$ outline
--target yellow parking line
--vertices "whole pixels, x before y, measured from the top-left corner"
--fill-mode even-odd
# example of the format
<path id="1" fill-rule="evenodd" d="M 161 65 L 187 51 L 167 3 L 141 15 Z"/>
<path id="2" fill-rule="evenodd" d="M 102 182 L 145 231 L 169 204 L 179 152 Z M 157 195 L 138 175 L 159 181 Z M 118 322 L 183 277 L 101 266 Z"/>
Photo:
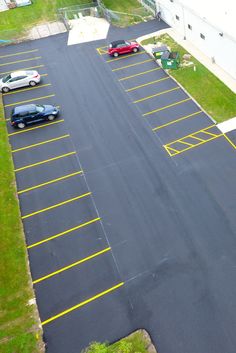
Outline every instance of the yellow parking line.
<path id="1" fill-rule="evenodd" d="M 20 55 L 26 54 L 29 53 L 36 52 L 40 49 L 36 49 L 32 50 L 20 52 L 17 52 L 12 54 L 8 54 L 6 55 L 0 56 L 0 59 L 4 58 L 9 57 Z"/>
<path id="2" fill-rule="evenodd" d="M 40 56 L 38 57 L 36 57 L 25 59 L 12 62 L 8 62 L 6 63 L 0 64 L 0 66 L 5 66 L 18 63 L 23 62 L 31 61 L 33 60 L 37 60 L 43 58 Z"/>
<path id="3" fill-rule="evenodd" d="M 40 165 L 54 161 L 62 158 L 76 154 L 76 151 L 72 151 L 74 152 L 71 152 L 64 154 L 48 159 L 28 165 L 15 169 L 14 172 L 18 172 L 24 170 Z"/>
<path id="4" fill-rule="evenodd" d="M 117 68 L 113 69 L 112 72 L 118 71 L 124 69 L 139 65 L 145 63 L 149 62 L 153 62 L 153 59 L 149 59 L 136 63 L 132 64 Z"/>
<path id="5" fill-rule="evenodd" d="M 11 136 L 20 134 L 25 133 L 29 131 L 30 131 L 46 127 L 56 124 L 63 122 L 64 122 L 64 119 L 60 119 L 60 120 L 55 121 L 38 126 L 31 128 L 27 128 L 29 129 L 22 130 L 12 133 L 8 134 L 9 138 Z"/>
<path id="6" fill-rule="evenodd" d="M 177 87 L 167 90 L 160 92 L 159 93 L 148 96 L 135 101 L 133 101 L 133 103 L 137 103 L 153 98 L 169 92 L 173 92 L 172 91 L 180 89 L 180 88 L 178 85 Z"/>
<path id="7" fill-rule="evenodd" d="M 141 85 L 130 88 L 126 90 L 125 91 L 125 92 L 129 92 L 140 88 L 145 87 L 149 85 L 154 84 L 158 82 L 160 82 L 171 78 L 169 77 L 165 77 L 163 78 L 149 82 Z"/>
<path id="8" fill-rule="evenodd" d="M 38 65 L 29 67 L 25 68 L 21 68 L 17 70 L 19 71 L 23 71 L 33 69 L 44 67 L 44 65 Z M 3 75 L 8 74 L 12 72 L 12 70 L 10 71 L 4 72 L 0 72 L 0 75 Z"/>
<path id="9" fill-rule="evenodd" d="M 51 86 L 51 85 L 49 82 L 48 84 L 38 85 L 33 87 L 23 88 L 25 89 L 20 89 L 15 91 L 11 91 L 7 93 L 4 93 L 3 96 L 14 94 L 20 93 L 26 91 L 32 90 L 45 87 L 47 86 Z"/>
<path id="10" fill-rule="evenodd" d="M 120 80 L 119 78 L 119 81 L 123 81 L 128 79 L 142 75 L 155 71 L 162 69 L 158 67 L 159 68 L 156 68 L 142 72 L 129 76 L 121 78 Z"/>
<path id="11" fill-rule="evenodd" d="M 159 108 L 143 114 L 143 116 L 146 116 L 162 110 L 167 109 L 167 108 L 172 107 L 176 105 L 178 105 L 187 101 L 191 100 L 191 98 L 187 98 L 187 99 L 182 100 L 175 103 L 173 103 L 169 105 Z"/>
<path id="12" fill-rule="evenodd" d="M 65 235 L 81 228 L 86 227 L 86 226 L 94 223 L 100 220 L 99 216 L 98 218 L 93 219 L 89 221 L 85 222 L 81 224 L 57 234 L 32 244 L 28 246 L 27 245 L 27 249 L 31 249 L 32 248 L 40 245 L 44 243 L 52 240 Z"/>
<path id="13" fill-rule="evenodd" d="M 42 187 L 48 185 L 55 183 L 59 181 L 67 179 L 76 175 L 82 174 L 83 172 L 81 169 L 80 171 L 69 174 L 66 175 L 58 178 L 54 179 L 51 180 L 28 188 L 17 192 L 19 193 L 17 194 L 22 194 L 28 192 Z"/>
<path id="14" fill-rule="evenodd" d="M 216 126 L 217 125 L 213 124 L 211 125 L 210 125 L 207 127 L 192 133 L 191 135 L 197 134 L 201 132 L 204 132 L 204 130 L 211 129 L 209 128 L 216 127 Z M 169 142 L 168 144 L 165 145 L 167 146 L 179 141 L 180 140 L 184 139 L 190 136 L 190 133 L 189 135 L 185 135 L 180 138 L 180 139 L 172 141 L 173 142 Z M 218 134 L 217 136 L 219 136 Z"/>
<path id="15" fill-rule="evenodd" d="M 106 248 L 87 257 L 73 263 L 58 270 L 47 275 L 37 279 L 33 281 L 33 284 L 36 284 L 54 276 L 60 273 L 72 268 L 81 264 L 92 259 L 105 253 L 111 250 L 111 248 L 109 247 L 107 248 Z"/>
<path id="16" fill-rule="evenodd" d="M 106 62 L 108 63 L 116 61 L 123 59 L 124 59 L 135 56 L 135 55 L 146 54 L 146 52 L 144 51 L 140 51 L 142 52 L 134 53 L 129 55 L 121 56 L 115 59 L 111 59 L 107 61 Z"/>
<path id="17" fill-rule="evenodd" d="M 54 205 L 48 207 L 34 212 L 26 215 L 21 217 L 23 218 L 21 219 L 25 219 L 41 213 L 57 208 L 67 204 L 75 201 L 88 196 L 91 195 L 91 192 L 87 192 L 89 193 L 82 194 L 78 196 L 64 201 Z"/>
<path id="18" fill-rule="evenodd" d="M 92 297 L 82 302 L 81 302 L 74 306 L 46 320 L 42 322 L 42 325 L 48 324 L 49 323 L 71 312 L 93 301 L 115 290 L 119 288 L 124 285 L 124 282 L 120 282 L 120 283 L 104 291 L 99 293 Z"/>
<path id="19" fill-rule="evenodd" d="M 152 131 L 156 131 L 160 129 L 175 123 L 179 122 L 188 118 L 196 115 L 201 113 L 202 111 L 200 110 L 198 111 L 193 113 L 182 117 L 175 120 L 173 120 L 169 122 L 162 125 L 160 125 L 152 129 Z"/>
<path id="20" fill-rule="evenodd" d="M 48 140 L 38 143 L 22 147 L 23 148 L 19 148 L 15 150 L 12 150 L 12 153 L 18 152 L 24 150 L 32 148 L 45 144 L 60 140 L 64 138 L 66 138 L 70 136 L 69 134 L 65 134 L 67 135 L 63 135 L 59 137 Z"/>
<path id="21" fill-rule="evenodd" d="M 28 99 L 30 100 L 21 101 L 5 105 L 5 107 L 8 107 L 17 105 L 30 102 L 38 100 L 45 99 L 53 97 L 55 97 L 55 94 L 51 94 L 51 95 L 44 96 L 36 98 Z"/>
<path id="22" fill-rule="evenodd" d="M 227 133 L 223 133 L 223 135 L 233 148 L 236 149 L 236 146 L 235 145 L 229 138 L 226 134 Z"/>
<path id="23" fill-rule="evenodd" d="M 199 141 L 205 141 L 205 140 L 200 138 L 193 135 L 189 135 L 190 138 L 195 139 Z M 216 136 L 216 135 L 215 134 L 215 136 Z"/>
<path id="24" fill-rule="evenodd" d="M 44 77 L 49 75 L 45 73 L 46 74 L 40 74 L 41 77 Z"/>

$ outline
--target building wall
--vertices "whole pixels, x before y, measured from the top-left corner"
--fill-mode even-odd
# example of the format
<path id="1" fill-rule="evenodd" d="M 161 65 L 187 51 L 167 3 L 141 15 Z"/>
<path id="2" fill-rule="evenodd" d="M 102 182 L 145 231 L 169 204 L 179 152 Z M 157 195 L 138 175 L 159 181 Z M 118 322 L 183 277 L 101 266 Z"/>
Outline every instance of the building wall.
<path id="1" fill-rule="evenodd" d="M 189 8 L 187 8 L 179 2 L 175 0 L 172 1 L 168 0 L 163 0 L 161 1 L 156 1 L 158 9 L 160 7 L 162 19 L 179 32 L 184 37 L 190 41 L 212 60 L 229 74 L 236 79 L 236 39 L 230 36 L 229 34 L 222 32 L 218 24 L 209 23 L 204 17 L 204 9 L 202 13 L 202 17 Z M 205 37 L 201 38 L 201 33 Z"/>

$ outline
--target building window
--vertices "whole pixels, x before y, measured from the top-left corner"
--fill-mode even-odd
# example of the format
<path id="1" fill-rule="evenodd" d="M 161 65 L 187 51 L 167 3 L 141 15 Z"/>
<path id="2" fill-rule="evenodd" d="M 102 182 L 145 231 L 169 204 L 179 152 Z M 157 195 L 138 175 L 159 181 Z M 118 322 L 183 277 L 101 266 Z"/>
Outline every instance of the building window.
<path id="1" fill-rule="evenodd" d="M 205 34 L 204 36 L 201 32 L 200 35 L 200 36 L 204 41 L 205 39 Z"/>
<path id="2" fill-rule="evenodd" d="M 180 20 L 179 16 L 177 15 L 175 16 L 178 21 Z"/>
<path id="3" fill-rule="evenodd" d="M 188 29 L 191 30 L 192 30 L 192 27 L 189 23 L 188 25 Z"/>

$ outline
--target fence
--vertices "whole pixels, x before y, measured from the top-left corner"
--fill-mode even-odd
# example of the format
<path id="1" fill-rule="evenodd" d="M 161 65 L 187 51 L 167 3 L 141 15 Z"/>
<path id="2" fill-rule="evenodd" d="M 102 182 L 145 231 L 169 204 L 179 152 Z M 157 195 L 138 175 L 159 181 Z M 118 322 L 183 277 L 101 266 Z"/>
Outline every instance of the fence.
<path id="1" fill-rule="evenodd" d="M 157 7 L 156 0 L 138 0 L 143 6 L 143 7 L 147 9 L 155 16 L 157 12 Z"/>

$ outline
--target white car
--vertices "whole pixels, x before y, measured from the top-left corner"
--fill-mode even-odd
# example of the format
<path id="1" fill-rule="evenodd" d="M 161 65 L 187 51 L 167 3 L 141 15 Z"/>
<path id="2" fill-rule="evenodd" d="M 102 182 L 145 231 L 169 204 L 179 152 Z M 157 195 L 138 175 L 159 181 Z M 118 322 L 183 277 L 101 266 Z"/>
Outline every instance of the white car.
<path id="1" fill-rule="evenodd" d="M 34 86 L 38 83 L 40 82 L 40 77 L 39 73 L 35 70 L 31 70 L 33 71 L 17 71 L 13 72 L 6 76 L 1 79 L 0 80 L 0 91 L 6 93 L 13 89 L 26 86 Z"/>

